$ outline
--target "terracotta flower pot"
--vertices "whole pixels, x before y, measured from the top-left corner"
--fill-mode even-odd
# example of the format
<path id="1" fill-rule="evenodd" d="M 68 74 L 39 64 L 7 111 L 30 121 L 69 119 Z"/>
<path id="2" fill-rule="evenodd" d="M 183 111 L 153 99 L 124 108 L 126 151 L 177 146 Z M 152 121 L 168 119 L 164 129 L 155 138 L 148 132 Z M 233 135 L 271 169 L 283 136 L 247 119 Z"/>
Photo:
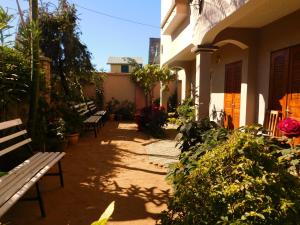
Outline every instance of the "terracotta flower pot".
<path id="1" fill-rule="evenodd" d="M 111 113 L 113 114 L 110 114 L 109 119 L 110 117 L 110 121 L 114 121 L 115 119 L 115 114 Z"/>
<path id="2" fill-rule="evenodd" d="M 69 145 L 74 145 L 78 143 L 79 137 L 79 133 L 73 133 L 75 134 L 71 134 L 67 135 Z"/>

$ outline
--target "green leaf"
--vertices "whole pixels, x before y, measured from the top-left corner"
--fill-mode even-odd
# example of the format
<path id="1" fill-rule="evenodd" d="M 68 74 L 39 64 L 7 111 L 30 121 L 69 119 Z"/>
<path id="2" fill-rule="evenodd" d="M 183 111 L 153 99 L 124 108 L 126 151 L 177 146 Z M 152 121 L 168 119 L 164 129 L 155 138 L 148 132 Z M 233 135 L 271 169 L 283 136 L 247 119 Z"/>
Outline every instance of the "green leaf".
<path id="1" fill-rule="evenodd" d="M 105 225 L 113 213 L 115 205 L 115 204 L 114 200 L 106 209 L 102 215 L 101 216 L 99 220 L 92 223 L 91 225 Z"/>
<path id="2" fill-rule="evenodd" d="M 7 174 L 6 172 L 1 172 L 0 170 L 0 177 L 3 176 Z"/>

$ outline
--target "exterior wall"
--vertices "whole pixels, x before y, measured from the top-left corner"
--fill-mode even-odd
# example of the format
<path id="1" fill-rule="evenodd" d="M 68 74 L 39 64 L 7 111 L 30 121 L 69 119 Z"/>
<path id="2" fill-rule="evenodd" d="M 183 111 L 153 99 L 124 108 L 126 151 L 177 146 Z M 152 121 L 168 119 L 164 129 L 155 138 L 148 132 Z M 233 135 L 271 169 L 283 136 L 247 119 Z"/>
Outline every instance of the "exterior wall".
<path id="1" fill-rule="evenodd" d="M 86 99 L 94 99 L 95 101 L 96 97 L 96 86 L 93 84 L 87 84 L 83 86 L 83 90 L 84 96 Z"/>
<path id="2" fill-rule="evenodd" d="M 268 107 L 269 87 L 270 65 L 270 60 L 271 52 L 284 48 L 299 44 L 300 44 L 300 29 L 296 29 L 299 27 L 300 15 L 300 11 L 298 11 L 288 16 L 273 23 L 262 28 L 260 34 L 259 48 L 258 57 L 258 71 L 257 69 L 258 81 L 257 92 L 258 104 L 256 108 L 258 108 L 258 122 L 262 124 L 264 120 L 265 111 Z"/>
<path id="3" fill-rule="evenodd" d="M 177 91 L 179 92 L 178 95 L 178 102 L 181 103 L 182 103 L 185 98 L 186 98 L 187 90 L 187 85 L 186 72 L 183 68 L 182 70 L 178 71 L 178 80 L 180 83 L 179 87 L 177 88 L 181 89 Z"/>
<path id="4" fill-rule="evenodd" d="M 216 43 L 221 40 L 225 40 L 230 37 L 237 41 L 236 45 L 228 44 L 220 48 L 217 52 L 213 54 L 212 63 L 211 100 L 210 109 L 210 113 L 215 106 L 218 111 L 223 109 L 223 92 L 218 90 L 224 86 L 225 64 L 239 60 L 243 60 L 243 69 L 241 93 L 240 125 L 255 123 L 264 124 L 265 113 L 268 107 L 270 70 L 270 57 L 272 52 L 277 50 L 295 45 L 300 44 L 300 30 L 295 29 L 300 19 L 300 10 L 292 14 L 270 24 L 260 29 L 233 29 L 225 31 L 216 37 Z M 239 47 L 246 45 L 244 51 Z"/>
<path id="5" fill-rule="evenodd" d="M 208 31 L 212 29 L 215 26 L 221 21 L 228 17 L 242 6 L 250 0 L 205 0 L 204 7 L 203 11 L 199 17 L 199 12 L 197 8 L 193 7 L 192 8 L 192 21 L 194 21 L 193 36 L 193 40 L 192 42 L 196 45 L 200 43 L 201 43 Z M 206 40 L 204 40 L 205 44 Z"/>
<path id="6" fill-rule="evenodd" d="M 113 98 L 114 98 L 120 101 L 124 101 L 127 100 L 131 102 L 135 102 L 135 88 L 136 88 L 135 84 L 131 81 L 130 76 L 131 75 L 125 74 L 116 74 L 108 73 L 107 77 L 105 78 L 103 86 L 104 92 L 104 100 L 106 104 L 109 101 Z"/>
<path id="7" fill-rule="evenodd" d="M 192 55 L 190 51 L 192 47 L 192 40 L 193 26 L 191 15 L 189 10 L 188 1 L 184 0 L 161 0 L 161 18 L 162 22 L 161 33 L 161 64 L 163 65 L 169 62 L 173 58 L 174 58 L 183 51 L 186 51 L 188 55 Z M 174 20 L 176 20 L 179 16 L 182 17 L 181 20 L 171 33 L 164 34 L 165 27 Z M 185 11 L 186 15 L 180 13 L 174 17 L 175 11 Z M 169 12 L 172 11 L 172 13 Z"/>
<path id="8" fill-rule="evenodd" d="M 199 104 L 206 103 L 207 96 L 207 86 L 210 82 L 210 98 L 209 111 L 210 113 L 215 105 L 217 110 L 222 110 L 224 106 L 224 86 L 225 64 L 239 60 L 243 61 L 241 93 L 240 125 L 250 124 L 256 122 L 263 123 L 268 103 L 270 64 L 270 58 L 271 52 L 295 45 L 300 44 L 300 29 L 298 29 L 300 18 L 300 1 L 290 0 L 283 1 L 278 0 L 205 0 L 203 12 L 199 15 L 198 8 L 190 6 L 190 14 L 182 24 L 178 25 L 177 29 L 172 34 L 166 35 L 162 35 L 162 65 L 167 64 L 171 67 L 178 66 L 183 68 L 179 78 L 185 85 L 185 92 L 187 97 L 189 92 L 189 84 L 194 83 L 197 88 L 199 99 L 195 99 Z M 207 66 L 208 58 L 202 52 L 198 53 L 195 61 L 195 55 L 190 51 L 192 46 L 204 45 L 217 45 L 220 49 L 212 55 L 212 66 Z M 184 66 L 186 61 L 194 61 L 194 67 L 190 66 Z M 166 8 L 170 2 L 162 0 L 162 8 Z M 162 10 L 162 19 L 166 16 L 167 10 Z M 197 4 L 198 0 L 194 0 L 192 4 Z M 211 82 L 207 81 L 211 75 Z"/>
<path id="9" fill-rule="evenodd" d="M 111 71 L 109 72 L 114 73 L 121 73 L 121 64 L 111 64 L 110 66 L 111 70 L 110 68 Z M 131 66 L 129 66 L 129 73 L 133 71 L 133 67 Z"/>
<path id="10" fill-rule="evenodd" d="M 247 95 L 247 83 L 243 83 L 243 79 L 244 81 L 248 75 L 247 66 L 248 68 L 248 50 L 243 50 L 236 46 L 231 44 L 229 44 L 224 46 L 219 50 L 212 55 L 211 73 L 210 90 L 210 115 L 215 110 L 219 113 L 224 110 L 224 94 L 225 72 L 225 65 L 233 62 L 242 61 L 242 73 L 241 96 L 241 106 L 244 105 L 245 106 L 247 99 L 245 98 Z M 240 112 L 240 125 L 245 125 L 246 121 L 246 115 L 245 110 L 242 106 Z"/>

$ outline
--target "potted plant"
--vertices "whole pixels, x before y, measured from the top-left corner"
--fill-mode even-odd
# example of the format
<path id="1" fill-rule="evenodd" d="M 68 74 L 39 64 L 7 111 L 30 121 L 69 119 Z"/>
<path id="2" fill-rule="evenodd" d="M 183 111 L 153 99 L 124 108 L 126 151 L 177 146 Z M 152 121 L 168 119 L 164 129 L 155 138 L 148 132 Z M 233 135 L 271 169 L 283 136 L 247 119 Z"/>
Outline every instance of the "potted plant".
<path id="1" fill-rule="evenodd" d="M 65 126 L 65 121 L 61 118 L 57 118 L 51 121 L 48 121 L 47 131 L 47 135 L 46 144 L 47 151 L 57 151 L 61 152 L 64 151 L 67 146 L 68 141 L 65 136 L 66 129 Z"/>
<path id="2" fill-rule="evenodd" d="M 63 111 L 63 115 L 65 122 L 66 136 L 70 145 L 73 145 L 77 143 L 79 139 L 80 132 L 83 124 L 83 121 L 79 114 L 75 111 L 70 109 Z"/>
<path id="3" fill-rule="evenodd" d="M 107 104 L 107 111 L 109 115 L 109 117 L 111 121 L 114 120 L 115 120 L 116 114 L 116 112 L 118 109 L 120 102 L 114 98 L 112 98 L 111 101 L 110 100 Z"/>

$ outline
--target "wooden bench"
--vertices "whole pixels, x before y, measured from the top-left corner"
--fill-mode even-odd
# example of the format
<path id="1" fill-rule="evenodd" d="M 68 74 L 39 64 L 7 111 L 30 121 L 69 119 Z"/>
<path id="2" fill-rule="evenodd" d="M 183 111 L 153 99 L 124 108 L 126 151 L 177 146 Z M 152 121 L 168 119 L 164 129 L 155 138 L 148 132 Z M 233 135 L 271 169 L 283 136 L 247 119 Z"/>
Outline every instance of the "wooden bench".
<path id="1" fill-rule="evenodd" d="M 101 120 L 102 116 L 100 115 L 92 115 L 92 114 L 88 107 L 86 103 L 81 103 L 76 105 L 75 106 L 74 104 L 73 109 L 75 109 L 82 118 L 84 118 L 84 121 L 83 121 L 85 128 L 90 129 L 91 127 L 93 128 L 95 137 L 97 137 L 97 132 L 98 134 L 99 127 L 101 124 Z"/>
<path id="2" fill-rule="evenodd" d="M 29 144 L 32 140 L 27 137 L 27 131 L 22 128 L 22 122 L 20 119 L 16 119 L 0 123 L 0 157 L 5 157 L 14 151 L 14 153 L 24 147 L 29 151 L 31 157 L 22 162 L 3 176 L 0 177 L 0 217 L 5 213 L 20 199 L 21 199 L 30 188 L 35 185 L 37 196 L 28 200 L 35 200 L 39 201 L 40 209 L 42 217 L 46 216 L 42 198 L 39 187 L 38 182 L 44 175 L 59 176 L 60 178 L 60 183 L 62 187 L 64 186 L 62 169 L 60 160 L 64 157 L 65 153 L 59 152 L 41 152 L 33 153 L 33 152 Z M 56 163 L 58 166 L 58 173 L 47 173 Z"/>
<path id="3" fill-rule="evenodd" d="M 89 110 L 92 115 L 97 116 L 101 116 L 101 122 L 103 126 L 106 121 L 107 113 L 107 111 L 106 110 L 102 110 L 98 111 L 96 106 L 94 102 L 95 101 L 89 101 L 86 103 Z"/>

